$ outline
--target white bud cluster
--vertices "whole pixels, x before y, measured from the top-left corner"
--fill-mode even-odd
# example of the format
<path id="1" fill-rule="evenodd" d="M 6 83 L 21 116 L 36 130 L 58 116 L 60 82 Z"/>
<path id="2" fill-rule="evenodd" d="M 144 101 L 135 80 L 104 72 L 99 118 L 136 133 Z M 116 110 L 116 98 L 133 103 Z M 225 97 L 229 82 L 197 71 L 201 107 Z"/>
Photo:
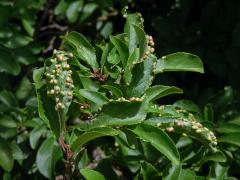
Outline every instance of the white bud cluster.
<path id="1" fill-rule="evenodd" d="M 179 119 L 181 120 L 176 121 L 176 123 L 175 123 L 178 128 L 191 128 L 189 129 L 196 133 L 205 136 L 207 140 L 211 142 L 211 144 L 216 145 L 217 145 L 217 141 L 216 137 L 213 132 L 208 129 L 209 128 L 203 127 L 203 125 L 199 122 L 191 120 Z"/>
<path id="2" fill-rule="evenodd" d="M 64 103 L 71 101 L 73 96 L 73 93 L 72 93 L 74 85 L 73 86 L 73 81 L 71 76 L 72 72 L 70 69 L 70 66 L 67 61 L 69 58 L 73 57 L 73 53 L 66 53 L 62 51 L 54 50 L 53 55 L 54 53 L 54 57 L 50 60 L 50 65 L 46 68 L 46 72 L 45 74 L 47 78 L 48 85 L 48 89 L 47 94 L 51 96 L 55 97 L 56 106 L 55 107 L 56 110 L 63 110 L 65 107 Z"/>
<path id="3" fill-rule="evenodd" d="M 147 49 L 143 56 L 143 59 L 146 59 L 150 54 L 154 53 L 155 50 L 154 47 L 155 44 L 153 40 L 153 37 L 149 35 L 146 36 L 147 40 L 147 45 L 148 43 Z"/>
<path id="4" fill-rule="evenodd" d="M 195 119 L 194 115 L 184 110 L 176 110 L 177 113 L 181 113 L 185 116 L 188 116 L 185 118 L 177 119 L 173 119 L 168 122 L 165 122 L 157 123 L 157 127 L 165 129 L 168 132 L 172 132 L 176 131 L 177 132 L 187 131 L 181 134 L 184 136 L 187 136 L 187 134 L 185 133 L 194 134 L 196 135 L 193 135 L 199 138 L 203 138 L 208 141 L 211 145 L 216 146 L 217 144 L 217 139 L 213 132 L 209 129 L 205 127 L 203 127 L 203 125 Z M 167 118 L 168 116 L 166 112 L 166 115 L 163 111 L 165 108 L 165 106 L 161 106 L 155 107 L 157 106 L 153 106 L 151 107 L 157 110 L 158 108 L 159 112 L 159 116 L 163 117 L 163 116 Z M 168 117 L 171 118 L 171 115 Z"/>
<path id="5" fill-rule="evenodd" d="M 116 100 L 118 102 L 128 102 L 130 101 L 124 98 L 125 97 L 121 97 Z"/>
<path id="6" fill-rule="evenodd" d="M 141 98 L 137 97 L 132 97 L 128 100 L 131 102 L 142 102 L 144 98 L 142 96 Z"/>
<path id="7" fill-rule="evenodd" d="M 127 99 L 123 97 L 121 97 L 115 100 L 113 99 L 108 100 L 111 102 L 117 101 L 115 102 L 142 102 L 144 100 L 144 96 L 140 98 L 138 97 L 132 97 L 128 99 Z"/>

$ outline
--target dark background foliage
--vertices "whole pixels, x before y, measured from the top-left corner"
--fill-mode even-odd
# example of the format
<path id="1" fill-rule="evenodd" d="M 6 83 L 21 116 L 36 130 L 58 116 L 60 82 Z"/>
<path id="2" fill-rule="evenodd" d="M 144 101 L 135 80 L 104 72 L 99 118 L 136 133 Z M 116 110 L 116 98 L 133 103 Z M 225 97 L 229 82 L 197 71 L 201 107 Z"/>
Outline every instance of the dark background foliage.
<path id="1" fill-rule="evenodd" d="M 115 34 L 122 31 L 125 21 L 122 17 L 121 11 L 124 6 L 128 5 L 130 12 L 140 12 L 145 20 L 144 24 L 147 33 L 154 37 L 156 53 L 159 57 L 163 55 L 179 51 L 189 52 L 197 55 L 203 60 L 205 68 L 205 74 L 177 73 L 165 73 L 157 78 L 156 83 L 162 83 L 166 85 L 175 85 L 183 89 L 185 94 L 176 98 L 186 98 L 191 99 L 199 105 L 202 106 L 208 102 L 209 98 L 221 90 L 226 86 L 231 86 L 236 92 L 240 90 L 239 78 L 240 62 L 240 0 L 139 0 L 105 0 L 83 1 L 61 0 L 57 1 L 51 0 L 0 0 L 0 98 L 1 102 L 0 114 L 5 116 L 14 107 L 16 112 L 21 111 L 21 116 L 12 113 L 7 117 L 19 123 L 14 127 L 6 127 L 11 129 L 11 133 L 7 132 L 1 132 L 2 137 L 9 139 L 13 139 L 18 135 L 17 141 L 25 143 L 26 147 L 21 143 L 21 147 L 26 148 L 24 155 L 36 155 L 30 148 L 25 136 L 34 126 L 34 122 L 39 122 L 35 119 L 30 126 L 23 123 L 28 120 L 31 119 L 37 115 L 37 106 L 35 96 L 35 92 L 32 83 L 32 75 L 33 69 L 42 65 L 44 58 L 49 57 L 54 49 L 59 47 L 61 43 L 60 36 L 74 30 L 86 35 L 93 42 L 100 42 L 108 38 L 110 34 Z M 29 164 L 25 163 L 24 169 L 29 169 L 31 163 L 29 160 Z M 0 124 L 0 128 L 5 128 L 4 124 Z M 164 101 L 173 101 L 169 98 Z"/>

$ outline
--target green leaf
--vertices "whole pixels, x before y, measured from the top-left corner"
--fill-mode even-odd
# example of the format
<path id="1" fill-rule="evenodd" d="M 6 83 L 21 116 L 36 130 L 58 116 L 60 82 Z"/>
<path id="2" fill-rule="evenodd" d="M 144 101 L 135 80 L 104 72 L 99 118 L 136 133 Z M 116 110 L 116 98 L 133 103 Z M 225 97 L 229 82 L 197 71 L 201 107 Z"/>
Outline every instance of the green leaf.
<path id="1" fill-rule="evenodd" d="M 21 100 L 26 99 L 29 95 L 33 87 L 32 88 L 32 84 L 29 79 L 25 76 L 21 79 L 21 80 L 20 84 L 16 92 L 16 97 Z"/>
<path id="2" fill-rule="evenodd" d="M 182 169 L 182 170 L 178 179 L 179 180 L 195 180 L 196 177 L 196 173 L 193 171 L 189 169 L 184 170 L 186 169 Z"/>
<path id="3" fill-rule="evenodd" d="M 214 120 L 214 112 L 212 107 L 211 104 L 207 104 L 206 106 L 205 104 L 204 111 L 204 119 L 210 122 L 213 122 Z"/>
<path id="4" fill-rule="evenodd" d="M 108 62 L 114 65 L 116 65 L 120 62 L 120 58 L 117 52 L 117 50 L 115 47 L 113 48 L 112 49 L 109 53 L 107 58 Z"/>
<path id="5" fill-rule="evenodd" d="M 164 175 L 163 180 L 171 180 L 175 179 L 173 180 L 178 180 L 178 179 L 180 175 L 182 170 L 182 166 L 181 165 L 177 165 L 173 164 L 171 168 L 169 168 L 167 173 L 168 174 Z"/>
<path id="6" fill-rule="evenodd" d="M 42 81 L 43 74 L 44 70 L 44 68 L 38 68 L 40 69 L 35 69 L 33 72 L 33 79 L 35 88 L 38 89 L 42 87 L 44 83 Z"/>
<path id="7" fill-rule="evenodd" d="M 191 101 L 186 99 L 184 99 L 176 101 L 173 105 L 174 105 L 174 107 L 182 109 L 190 112 L 197 113 L 201 114 L 201 110 L 196 104 Z"/>
<path id="8" fill-rule="evenodd" d="M 37 149 L 36 148 L 41 137 L 44 133 L 46 133 L 47 130 L 46 129 L 44 125 L 41 125 L 37 126 L 31 131 L 29 139 L 31 148 L 33 149 Z"/>
<path id="9" fill-rule="evenodd" d="M 112 101 L 102 107 L 102 111 L 100 113 L 96 118 L 95 123 L 101 125 L 125 125 L 136 124 L 142 122 L 145 118 L 146 115 L 145 104 L 141 102 L 122 102 Z"/>
<path id="10" fill-rule="evenodd" d="M 228 122 L 228 123 L 235 124 L 240 126 L 240 117 L 238 117 L 240 116 L 236 117 L 233 119 L 229 121 Z"/>
<path id="11" fill-rule="evenodd" d="M 137 25 L 134 24 L 133 26 L 136 32 L 138 42 L 140 54 L 140 56 L 141 58 L 144 54 L 146 50 L 147 46 L 147 42 L 146 35 L 143 29 Z"/>
<path id="12" fill-rule="evenodd" d="M 137 35 L 136 31 L 134 27 L 134 25 L 138 25 L 141 28 L 143 28 L 143 22 L 141 18 L 139 13 L 135 13 L 133 14 L 129 14 L 127 15 L 127 19 L 126 23 L 124 27 L 124 33 L 126 33 L 128 37 L 128 42 L 129 52 L 132 53 L 132 52 L 136 47 L 137 49 Z"/>
<path id="13" fill-rule="evenodd" d="M 108 90 L 112 92 L 112 93 L 116 98 L 123 97 L 123 92 L 117 87 L 115 86 L 117 85 L 107 84 L 106 85 L 102 85 L 101 87 Z"/>
<path id="14" fill-rule="evenodd" d="M 3 116 L 3 114 L 0 118 L 0 126 L 7 128 L 16 128 L 17 127 L 17 123 L 14 119 L 9 116 Z"/>
<path id="15" fill-rule="evenodd" d="M 160 129 L 153 126 L 144 124 L 140 124 L 135 127 L 130 129 L 133 133 L 134 133 L 142 140 L 149 142 L 159 151 L 175 164 L 179 164 L 180 162 L 180 157 L 177 149 L 174 143 L 171 139 L 165 132 Z"/>
<path id="16" fill-rule="evenodd" d="M 240 146 L 240 140 L 239 142 L 240 137 L 240 133 L 238 132 L 234 132 L 236 133 L 231 133 L 225 134 L 219 137 L 218 138 L 218 142 L 225 143 L 234 144 L 232 145 Z"/>
<path id="17" fill-rule="evenodd" d="M 90 141 L 103 136 L 114 136 L 118 135 L 119 132 L 116 130 L 112 128 L 107 127 L 103 127 L 101 128 L 91 130 L 93 131 L 86 132 L 81 135 L 75 140 L 71 146 L 71 148 L 74 153 L 74 154 L 78 154 L 81 149 L 82 146 Z"/>
<path id="18" fill-rule="evenodd" d="M 86 180 L 105 180 L 104 176 L 100 173 L 97 171 L 95 171 L 91 169 L 83 168 L 85 169 L 81 169 L 80 172 L 84 177 Z"/>
<path id="19" fill-rule="evenodd" d="M 126 44 L 119 38 L 118 37 L 110 36 L 110 40 L 116 48 L 120 56 L 122 64 L 124 65 L 122 66 L 125 66 L 127 62 L 129 54 L 128 52 L 128 48 Z"/>
<path id="20" fill-rule="evenodd" d="M 81 96 L 89 100 L 94 103 L 99 107 L 100 107 L 104 104 L 108 102 L 108 98 L 103 95 L 102 93 L 98 92 L 85 89 L 80 89 L 79 92 Z"/>
<path id="21" fill-rule="evenodd" d="M 10 145 L 10 147 L 12 151 L 13 159 L 16 160 L 21 164 L 22 164 L 22 162 L 25 158 L 24 154 L 20 147 L 14 142 L 13 141 Z"/>
<path id="22" fill-rule="evenodd" d="M 130 55 L 128 59 L 127 64 L 125 67 L 124 72 L 124 80 L 125 80 L 127 85 L 129 85 L 132 79 L 132 69 L 137 61 L 139 60 L 139 51 L 136 47 Z"/>
<path id="23" fill-rule="evenodd" d="M 101 65 L 101 73 L 103 71 L 105 63 L 106 63 L 108 55 L 113 45 L 111 43 L 107 43 L 103 48 L 103 50 L 100 63 Z"/>
<path id="24" fill-rule="evenodd" d="M 81 13 L 81 16 L 79 18 L 79 22 L 82 23 L 93 14 L 98 7 L 99 6 L 95 3 L 87 2 L 89 3 L 85 3 Z"/>
<path id="25" fill-rule="evenodd" d="M 201 60 L 198 56 L 187 53 L 182 52 L 179 52 L 164 56 L 159 60 L 157 62 L 156 66 L 155 73 L 160 73 L 170 71 L 189 71 L 202 73 L 204 72 L 203 65 Z"/>
<path id="26" fill-rule="evenodd" d="M 160 85 L 156 86 L 153 86 L 147 89 L 145 93 L 146 97 L 145 99 L 148 101 L 153 101 L 155 100 L 171 94 L 178 94 L 182 93 L 182 90 L 176 87 L 171 86 L 167 86 Z"/>
<path id="27" fill-rule="evenodd" d="M 240 132 L 240 125 L 234 124 L 227 122 L 229 123 L 224 123 L 222 124 L 217 128 L 216 129 L 217 132 L 222 133 L 231 133 Z"/>
<path id="28" fill-rule="evenodd" d="M 82 5 L 82 1 L 73 1 L 75 2 L 71 2 L 68 7 L 66 11 L 66 16 L 71 24 L 72 23 L 73 23 L 77 21 L 79 15 L 80 9 L 80 8 Z"/>
<path id="29" fill-rule="evenodd" d="M 143 179 L 145 180 L 154 179 L 158 179 L 160 178 L 160 174 L 156 168 L 151 164 L 147 162 L 146 163 L 145 161 L 141 163 L 141 172 L 143 176 Z"/>
<path id="30" fill-rule="evenodd" d="M 49 127 L 49 124 L 52 130 L 55 134 L 57 138 L 59 137 L 63 129 L 63 123 L 61 118 L 58 113 L 55 109 L 55 102 L 47 95 L 45 86 L 42 87 L 35 92 L 37 92 L 38 106 L 38 112 L 40 117 Z"/>
<path id="31" fill-rule="evenodd" d="M 12 36 L 6 40 L 3 44 L 4 47 L 5 45 L 5 47 L 13 49 L 23 47 L 27 45 L 34 40 L 32 38 L 28 36 L 24 33 L 17 29 L 13 29 L 13 36 Z"/>
<path id="32" fill-rule="evenodd" d="M 110 126 L 119 126 L 136 124 L 140 123 L 145 119 L 146 115 L 146 104 L 141 102 L 130 102 L 126 101 L 120 102 L 116 100 L 117 101 L 111 101 L 106 104 L 102 106 L 102 109 L 94 120 L 89 123 L 82 123 L 77 126 L 82 129 L 88 130 L 99 127 Z"/>
<path id="33" fill-rule="evenodd" d="M 98 64 L 96 60 L 96 57 L 95 50 L 88 40 L 82 35 L 80 33 L 74 32 L 72 32 L 63 38 L 67 44 L 68 44 L 74 48 L 76 53 L 77 57 L 81 59 L 87 63 L 94 69 L 98 68 Z"/>
<path id="34" fill-rule="evenodd" d="M 220 162 L 226 162 L 227 158 L 226 157 L 221 151 L 217 151 L 217 152 L 210 154 L 206 155 L 201 159 L 200 163 L 201 165 L 209 161 Z"/>
<path id="35" fill-rule="evenodd" d="M 0 166 L 6 171 L 11 171 L 11 170 L 13 167 L 14 162 L 12 152 L 8 144 L 4 139 L 0 137 Z"/>
<path id="36" fill-rule="evenodd" d="M 5 106 L 12 107 L 16 108 L 17 106 L 17 102 L 15 97 L 13 93 L 9 91 L 5 90 L 1 90 L 3 91 L 0 91 L 0 102 L 2 102 Z"/>
<path id="37" fill-rule="evenodd" d="M 68 3 L 64 0 L 60 0 L 56 6 L 55 6 L 54 10 L 54 14 L 58 16 L 63 15 L 65 14 L 66 10 L 68 7 Z"/>
<path id="38" fill-rule="evenodd" d="M 100 86 L 98 82 L 93 81 L 88 77 L 81 76 L 79 77 L 83 86 L 83 88 L 91 91 L 98 91 L 99 90 L 99 86 Z"/>
<path id="39" fill-rule="evenodd" d="M 0 72 L 4 72 L 3 71 L 13 75 L 18 75 L 20 72 L 21 67 L 20 66 L 16 61 L 13 56 L 11 52 L 5 50 L 0 47 Z"/>
<path id="40" fill-rule="evenodd" d="M 151 85 L 153 78 L 152 73 L 153 63 L 155 59 L 155 57 L 153 56 L 149 56 L 144 62 L 137 64 L 133 69 L 133 73 L 132 71 L 133 77 L 132 75 L 132 80 L 127 90 L 128 96 L 131 97 L 138 97 L 142 96 L 146 89 Z"/>
<path id="41" fill-rule="evenodd" d="M 25 13 L 22 18 L 22 20 L 21 18 L 22 24 L 25 30 L 28 34 L 28 35 L 32 37 L 34 32 L 34 18 L 36 18 L 29 15 L 30 14 Z"/>
<path id="42" fill-rule="evenodd" d="M 54 171 L 55 165 L 57 161 L 61 156 L 61 151 L 58 145 L 53 137 L 49 137 L 51 138 L 46 139 L 40 147 L 37 153 L 36 162 L 37 167 L 41 174 L 50 179 L 52 179 L 52 176 Z"/>

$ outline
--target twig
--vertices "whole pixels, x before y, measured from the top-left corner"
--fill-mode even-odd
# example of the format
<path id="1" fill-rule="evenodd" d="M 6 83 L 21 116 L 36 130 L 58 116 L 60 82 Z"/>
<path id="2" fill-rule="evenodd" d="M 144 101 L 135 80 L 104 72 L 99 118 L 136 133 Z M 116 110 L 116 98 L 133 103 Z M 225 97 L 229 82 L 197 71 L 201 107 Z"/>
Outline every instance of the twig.
<path id="1" fill-rule="evenodd" d="M 64 138 L 61 136 L 59 139 L 59 143 L 66 157 L 66 161 L 67 160 L 65 164 L 65 172 L 64 179 L 66 180 L 70 180 L 72 176 L 74 169 L 72 157 L 73 157 L 73 152 L 70 150 L 69 145 L 64 142 Z"/>

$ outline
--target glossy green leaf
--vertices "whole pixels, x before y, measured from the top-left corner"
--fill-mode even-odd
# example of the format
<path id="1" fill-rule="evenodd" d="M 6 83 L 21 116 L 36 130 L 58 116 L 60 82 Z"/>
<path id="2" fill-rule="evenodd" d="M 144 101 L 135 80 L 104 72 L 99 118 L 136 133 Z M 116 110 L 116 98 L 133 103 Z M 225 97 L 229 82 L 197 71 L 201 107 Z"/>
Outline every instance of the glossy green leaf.
<path id="1" fill-rule="evenodd" d="M 20 72 L 21 67 L 20 66 L 16 61 L 13 56 L 11 52 L 5 50 L 0 47 L 0 72 L 6 72 L 13 75 L 18 75 Z"/>
<path id="2" fill-rule="evenodd" d="M 214 112 L 212 107 L 211 104 L 207 104 L 204 108 L 204 116 L 205 120 L 212 122 L 214 121 Z"/>
<path id="3" fill-rule="evenodd" d="M 85 169 L 81 169 L 80 172 L 84 177 L 86 180 L 105 180 L 104 176 L 99 172 L 97 171 L 95 171 L 91 169 L 83 168 Z"/>
<path id="4" fill-rule="evenodd" d="M 160 73 L 170 71 L 189 71 L 202 73 L 204 72 L 203 65 L 201 60 L 198 56 L 187 53 L 181 52 L 177 52 L 179 53 L 175 53 L 165 56 L 164 56 L 159 60 L 157 62 L 155 73 Z"/>
<path id="5" fill-rule="evenodd" d="M 110 40 L 116 48 L 118 52 L 121 59 L 121 61 L 124 67 L 126 65 L 128 58 L 129 54 L 128 52 L 128 48 L 124 41 L 123 41 L 119 38 L 114 36 L 110 36 Z"/>
<path id="6" fill-rule="evenodd" d="M 8 128 L 16 128 L 17 127 L 17 123 L 16 120 L 15 120 L 11 117 L 10 116 L 2 115 L 0 118 L 0 126 Z"/>
<path id="7" fill-rule="evenodd" d="M 99 89 L 99 85 L 100 87 L 99 83 L 92 80 L 88 77 L 82 76 L 79 77 L 83 86 L 83 88 L 91 91 L 98 91 Z"/>
<path id="8" fill-rule="evenodd" d="M 23 47 L 29 44 L 34 40 L 29 36 L 25 35 L 25 33 L 20 31 L 21 30 L 15 29 L 13 29 L 13 36 L 12 36 L 6 40 L 3 44 L 5 47 L 10 48 L 12 49 L 17 48 Z"/>
<path id="9" fill-rule="evenodd" d="M 146 116 L 146 104 L 145 104 L 141 102 L 129 102 L 127 101 L 123 102 L 115 101 L 111 101 L 106 104 L 102 106 L 102 110 L 99 113 L 90 123 L 82 123 L 77 126 L 81 128 L 82 129 L 89 130 L 94 128 L 108 126 L 119 126 L 137 124 L 141 123 L 145 118 Z"/>
<path id="10" fill-rule="evenodd" d="M 90 44 L 90 43 L 84 36 L 79 33 L 75 32 L 71 32 L 66 36 L 64 38 L 65 42 L 74 48 L 78 57 L 87 63 L 94 69 L 98 68 L 98 64 L 96 60 L 96 56 L 94 47 Z"/>
<path id="11" fill-rule="evenodd" d="M 91 131 L 87 132 L 86 132 L 81 135 L 75 140 L 71 146 L 72 151 L 76 154 L 78 154 L 84 144 L 88 143 L 90 141 L 100 137 L 107 136 L 114 136 L 118 135 L 118 131 L 112 128 L 107 127 L 103 127 L 101 128 L 95 129 Z"/>
<path id="12" fill-rule="evenodd" d="M 222 124 L 217 128 L 216 129 L 217 132 L 222 133 L 235 133 L 240 132 L 240 125 L 229 123 L 224 123 Z"/>
<path id="13" fill-rule="evenodd" d="M 184 99 L 176 101 L 173 105 L 174 105 L 174 107 L 186 110 L 190 112 L 197 113 L 201 114 L 201 110 L 195 103 L 191 101 L 186 99 Z"/>
<path id="14" fill-rule="evenodd" d="M 98 106 L 99 106 L 99 107 L 108 102 L 108 98 L 103 95 L 102 93 L 98 92 L 85 89 L 80 89 L 79 91 L 80 95 L 94 103 Z"/>
<path id="15" fill-rule="evenodd" d="M 156 168 L 151 164 L 147 162 L 146 163 L 145 161 L 141 163 L 141 174 L 143 175 L 143 179 L 145 180 L 154 179 L 158 179 L 160 178 L 160 174 Z"/>
<path id="16" fill-rule="evenodd" d="M 187 169 L 182 169 L 179 177 L 178 180 L 194 180 L 196 176 L 196 174 L 193 170 Z"/>
<path id="17" fill-rule="evenodd" d="M 130 55 L 128 59 L 127 64 L 125 67 L 124 72 L 124 79 L 127 85 L 129 85 L 132 79 L 132 68 L 134 67 L 135 63 L 139 61 L 139 49 L 135 48 L 131 54 Z"/>
<path id="18" fill-rule="evenodd" d="M 19 146 L 20 145 L 18 145 L 14 142 L 13 141 L 10 145 L 11 151 L 12 151 L 13 159 L 16 160 L 21 164 L 22 164 L 22 162 L 25 158 L 25 156 L 22 150 Z"/>
<path id="19" fill-rule="evenodd" d="M 133 96 L 138 97 L 142 96 L 147 88 L 151 85 L 153 79 L 152 74 L 152 68 L 155 58 L 154 56 L 150 56 L 143 62 L 138 64 L 133 68 L 132 75 L 132 80 L 127 90 L 128 94 L 128 96 L 133 97 Z"/>
<path id="20" fill-rule="evenodd" d="M 180 157 L 177 149 L 174 143 L 171 139 L 165 132 L 160 129 L 153 126 L 144 124 L 141 124 L 131 129 L 130 130 L 134 133 L 142 140 L 144 140 L 151 143 L 154 147 L 164 155 L 175 164 L 179 164 L 180 162 Z"/>
<path id="21" fill-rule="evenodd" d="M 167 171 L 166 175 L 164 175 L 163 180 L 174 180 L 172 179 L 178 180 L 178 179 L 180 175 L 182 170 L 182 166 L 180 165 L 176 165 L 174 164 L 168 169 L 168 173 Z"/>
<path id="22" fill-rule="evenodd" d="M 66 16 L 68 19 L 70 23 L 72 23 L 76 22 L 79 16 L 79 14 L 82 3 L 81 2 L 83 1 L 74 1 L 70 3 L 66 11 Z"/>
<path id="23" fill-rule="evenodd" d="M 112 93 L 116 98 L 123 97 L 123 92 L 117 87 L 115 86 L 117 85 L 112 84 L 114 85 L 108 84 L 104 85 L 101 86 L 101 87 L 110 91 L 111 93 L 112 91 Z"/>
<path id="24" fill-rule="evenodd" d="M 102 125 L 125 125 L 136 124 L 142 122 L 145 118 L 146 115 L 145 104 L 141 102 L 124 102 L 112 101 L 102 107 L 102 110 L 93 122 L 97 127 L 97 124 Z"/>
<path id="25" fill-rule="evenodd" d="M 9 91 L 5 90 L 1 90 L 3 91 L 0 91 L 0 102 L 2 102 L 5 106 L 12 107 L 17 107 L 17 102 L 15 97 L 13 93 Z"/>
<path id="26" fill-rule="evenodd" d="M 33 72 L 33 79 L 35 88 L 37 89 L 41 88 L 44 83 L 42 81 L 43 74 L 44 70 L 44 68 L 38 68 L 40 69 L 35 69 Z"/>
<path id="27" fill-rule="evenodd" d="M 155 100 L 171 94 L 178 94 L 182 93 L 182 90 L 176 87 L 170 86 L 156 85 L 158 86 L 153 86 L 147 89 L 145 93 L 146 97 L 145 99 L 148 101 L 153 101 Z"/>
<path id="28" fill-rule="evenodd" d="M 38 150 L 36 159 L 36 163 L 37 167 L 41 174 L 50 179 L 52 179 L 52 177 L 55 167 L 55 165 L 57 161 L 61 156 L 61 151 L 55 140 L 55 138 L 51 137 L 47 139 L 46 139 L 43 143 Z"/>
<path id="29" fill-rule="evenodd" d="M 48 126 L 49 124 L 51 128 L 54 133 L 55 133 L 56 137 L 59 137 L 63 129 L 63 123 L 61 118 L 57 111 L 55 109 L 55 103 L 52 98 L 47 95 L 45 86 L 42 87 L 35 92 L 37 92 L 38 106 L 38 110 L 39 116 Z"/>
<path id="30" fill-rule="evenodd" d="M 226 162 L 227 158 L 226 157 L 221 151 L 217 151 L 217 152 L 210 154 L 206 155 L 201 159 L 200 164 L 203 164 L 209 161 L 220 162 Z"/>
<path id="31" fill-rule="evenodd" d="M 79 16 L 79 21 L 82 23 L 90 17 L 95 11 L 98 7 L 98 6 L 97 4 L 93 2 L 94 3 L 89 2 L 85 4 L 84 3 L 84 7 L 81 13 L 82 13 L 80 17 Z"/>
<path id="32" fill-rule="evenodd" d="M 22 17 L 22 24 L 25 30 L 28 34 L 28 35 L 32 37 L 34 32 L 34 22 L 32 17 L 28 15 L 24 15 L 26 16 Z"/>
<path id="33" fill-rule="evenodd" d="M 116 65 L 120 62 L 120 58 L 117 52 L 117 49 L 116 48 L 112 48 L 112 49 L 109 53 L 107 58 L 108 62 L 114 65 Z"/>
<path id="34" fill-rule="evenodd" d="M 33 87 L 32 88 L 32 84 L 26 76 L 25 77 L 24 76 L 20 82 L 20 84 L 16 92 L 16 97 L 21 100 L 22 100 L 28 97 Z"/>
<path id="35" fill-rule="evenodd" d="M 231 133 L 225 134 L 219 137 L 218 138 L 218 142 L 225 143 L 234 144 L 232 145 L 240 146 L 240 140 L 239 142 L 240 137 L 240 133 L 238 132 L 234 132 L 236 133 Z"/>
<path id="36" fill-rule="evenodd" d="M 60 15 L 58 16 L 62 15 L 63 16 L 65 14 L 66 10 L 68 7 L 68 3 L 64 0 L 60 0 L 57 5 L 56 5 L 54 9 L 54 14 L 56 15 Z"/>
<path id="37" fill-rule="evenodd" d="M 147 46 L 147 42 L 146 35 L 143 29 L 137 25 L 134 24 L 133 26 L 136 32 L 138 42 L 140 54 L 140 56 L 141 58 L 144 54 L 146 50 Z"/>
<path id="38" fill-rule="evenodd" d="M 41 125 L 37 126 L 31 131 L 29 139 L 31 148 L 33 149 L 37 149 L 36 148 L 41 137 L 44 133 L 46 133 L 47 130 L 46 129 L 44 125 Z"/>
<path id="39" fill-rule="evenodd" d="M 128 45 L 130 54 L 135 48 L 137 48 L 137 35 L 136 31 L 134 27 L 134 25 L 138 25 L 141 28 L 143 28 L 143 21 L 142 21 L 140 16 L 139 13 L 136 13 L 132 14 L 127 14 L 127 19 L 126 23 L 124 27 L 124 32 L 127 34 L 128 38 Z"/>
<path id="40" fill-rule="evenodd" d="M 6 171 L 11 171 L 11 170 L 13 167 L 14 162 L 12 152 L 9 146 L 7 141 L 0 137 L 0 167 L 2 168 Z"/>

